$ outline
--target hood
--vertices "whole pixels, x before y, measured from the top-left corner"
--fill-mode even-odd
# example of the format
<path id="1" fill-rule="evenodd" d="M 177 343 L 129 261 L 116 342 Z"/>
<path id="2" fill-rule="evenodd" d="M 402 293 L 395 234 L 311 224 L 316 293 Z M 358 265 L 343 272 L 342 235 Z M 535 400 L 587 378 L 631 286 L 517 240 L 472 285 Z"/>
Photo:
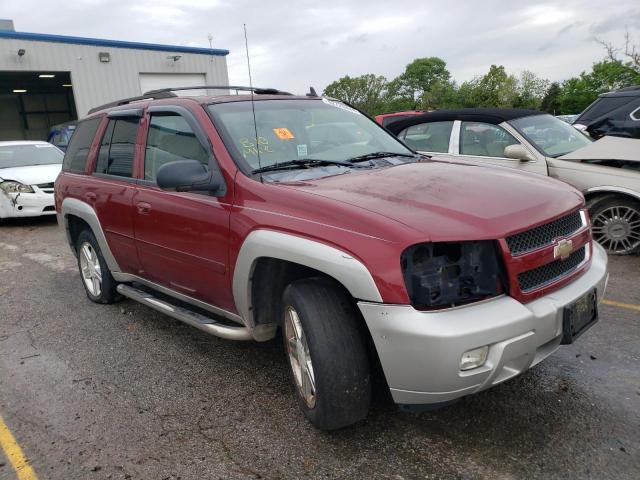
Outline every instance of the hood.
<path id="1" fill-rule="evenodd" d="M 54 182 L 61 170 L 62 164 L 49 164 L 47 165 L 41 165 L 18 167 L 0 168 L 0 179 L 16 181 L 28 185 L 50 183 Z"/>
<path id="2" fill-rule="evenodd" d="M 452 241 L 494 239 L 533 227 L 577 208 L 583 204 L 583 197 L 578 191 L 564 183 L 540 175 L 519 172 L 509 168 L 479 166 L 465 163 L 438 161 L 428 161 L 385 168 L 366 170 L 289 185 L 289 187 L 336 201 L 350 204 L 401 223 L 415 230 L 423 237 L 432 241 Z"/>
<path id="3" fill-rule="evenodd" d="M 605 136 L 590 144 L 558 158 L 564 160 L 620 160 L 640 162 L 640 139 L 635 139 L 609 136 Z"/>

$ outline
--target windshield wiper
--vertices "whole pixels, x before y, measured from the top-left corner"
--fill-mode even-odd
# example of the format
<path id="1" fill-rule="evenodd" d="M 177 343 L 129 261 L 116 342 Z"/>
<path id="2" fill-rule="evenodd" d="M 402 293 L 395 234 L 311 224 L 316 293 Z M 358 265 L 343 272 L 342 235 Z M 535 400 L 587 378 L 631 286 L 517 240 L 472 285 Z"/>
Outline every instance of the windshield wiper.
<path id="1" fill-rule="evenodd" d="M 261 173 L 270 171 L 292 169 L 307 168 L 322 165 L 338 165 L 345 166 L 350 168 L 359 167 L 354 165 L 349 161 L 306 158 L 300 158 L 277 163 L 252 170 L 252 173 Z"/>
<path id="2" fill-rule="evenodd" d="M 391 157 L 403 157 L 414 158 L 418 155 L 412 154 L 401 153 L 391 152 L 385 152 L 382 151 L 378 152 L 374 152 L 350 158 L 348 161 L 352 163 L 380 158 Z"/>

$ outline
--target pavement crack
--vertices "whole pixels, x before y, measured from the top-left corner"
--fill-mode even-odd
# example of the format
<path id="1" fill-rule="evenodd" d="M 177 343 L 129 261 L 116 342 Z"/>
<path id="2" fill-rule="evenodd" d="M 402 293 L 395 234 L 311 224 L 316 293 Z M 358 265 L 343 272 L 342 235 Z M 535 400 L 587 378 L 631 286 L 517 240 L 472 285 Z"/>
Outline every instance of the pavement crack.
<path id="1" fill-rule="evenodd" d="M 22 357 L 20 357 L 20 360 L 30 359 L 31 358 L 38 357 L 41 355 L 39 354 L 35 354 L 31 355 Z"/>

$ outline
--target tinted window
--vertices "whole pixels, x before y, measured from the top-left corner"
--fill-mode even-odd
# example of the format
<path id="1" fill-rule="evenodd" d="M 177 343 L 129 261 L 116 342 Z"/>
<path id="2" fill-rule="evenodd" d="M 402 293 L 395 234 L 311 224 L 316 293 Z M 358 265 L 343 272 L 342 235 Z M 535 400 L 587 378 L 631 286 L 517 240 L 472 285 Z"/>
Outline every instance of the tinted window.
<path id="1" fill-rule="evenodd" d="M 209 155 L 207 151 L 198 140 L 194 132 L 185 119 L 181 115 L 170 113 L 172 114 L 156 114 L 152 115 L 149 128 L 145 153 L 144 168 L 145 179 L 155 181 L 158 169 L 166 163 L 186 159 L 197 160 L 208 168 Z"/>
<path id="2" fill-rule="evenodd" d="M 99 173 L 124 177 L 132 177 L 133 163 L 135 152 L 135 145 L 139 122 L 139 118 L 122 118 L 115 120 L 110 120 L 102 140 L 95 172 Z"/>
<path id="3" fill-rule="evenodd" d="M 111 142 L 111 138 L 113 134 L 113 129 L 115 122 L 114 120 L 110 120 L 104 133 L 101 142 L 99 150 L 98 157 L 96 164 L 95 172 L 100 173 L 107 174 L 109 153 L 109 149 Z"/>
<path id="4" fill-rule="evenodd" d="M 86 167 L 87 158 L 91 144 L 98 128 L 101 118 L 94 118 L 92 119 L 79 122 L 72 136 L 64 158 L 63 167 L 63 171 L 78 172 L 84 172 Z"/>
<path id="5" fill-rule="evenodd" d="M 633 101 L 633 97 L 602 97 L 597 100 L 581 114 L 577 121 L 579 123 L 589 122 L 609 113 L 616 109 L 625 105 Z"/>
<path id="6" fill-rule="evenodd" d="M 414 125 L 400 132 L 399 137 L 403 139 L 407 145 L 416 150 L 423 151 L 444 153 L 448 152 L 450 138 L 453 125 L 453 121 L 445 121 L 441 122 L 433 122 Z"/>
<path id="7" fill-rule="evenodd" d="M 502 128 L 498 126 L 490 124 L 477 122 L 467 122 L 463 121 L 461 125 L 460 142 L 460 154 L 477 156 L 498 157 L 504 157 L 504 151 L 505 147 L 519 143 L 516 139 Z"/>

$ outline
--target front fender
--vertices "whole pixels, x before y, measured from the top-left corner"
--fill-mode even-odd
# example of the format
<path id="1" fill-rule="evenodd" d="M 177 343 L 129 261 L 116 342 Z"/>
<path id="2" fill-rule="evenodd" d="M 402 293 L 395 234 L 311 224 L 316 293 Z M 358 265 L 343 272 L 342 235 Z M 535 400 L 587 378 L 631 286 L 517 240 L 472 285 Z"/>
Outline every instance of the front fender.
<path id="1" fill-rule="evenodd" d="M 258 258 L 266 257 L 279 259 L 302 265 L 319 271 L 333 278 L 339 282 L 349 291 L 353 298 L 373 302 L 382 302 L 382 297 L 370 273 L 363 263 L 349 254 L 334 247 L 312 240 L 294 235 L 276 231 L 260 229 L 252 231 L 245 239 L 238 255 L 233 276 L 233 296 L 238 313 L 243 317 L 247 326 L 251 327 L 255 326 L 251 306 L 251 278 Z"/>

